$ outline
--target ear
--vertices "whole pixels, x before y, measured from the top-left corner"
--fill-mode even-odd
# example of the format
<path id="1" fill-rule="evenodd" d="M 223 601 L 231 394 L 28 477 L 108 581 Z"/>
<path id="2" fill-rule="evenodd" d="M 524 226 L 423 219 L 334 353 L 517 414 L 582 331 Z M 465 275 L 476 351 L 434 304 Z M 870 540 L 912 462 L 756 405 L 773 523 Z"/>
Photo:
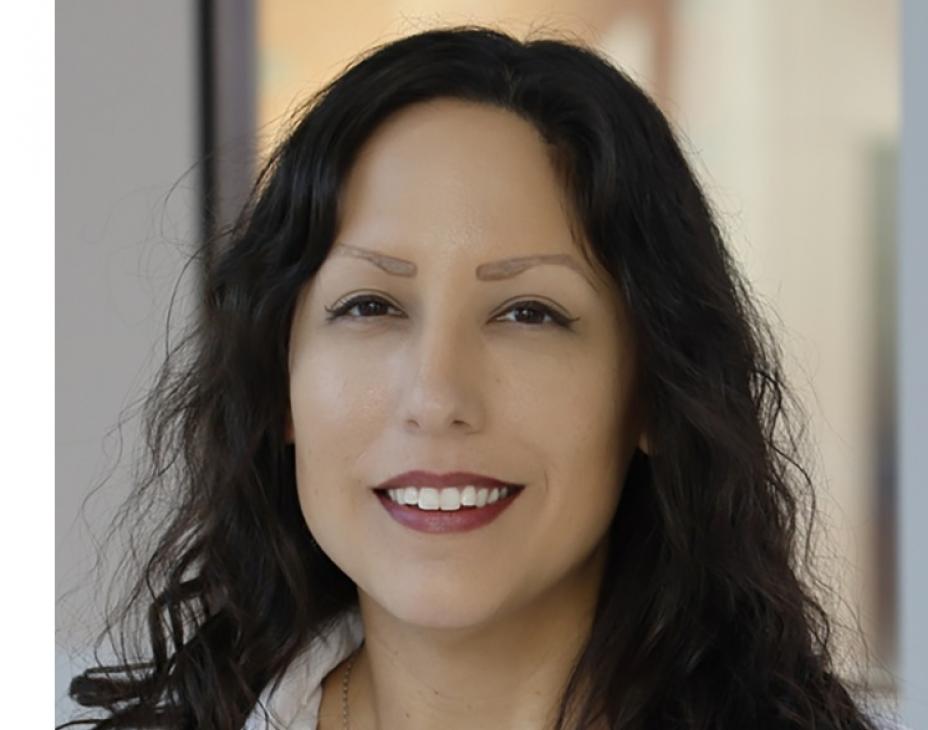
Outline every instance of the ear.
<path id="1" fill-rule="evenodd" d="M 650 448 L 646 432 L 642 431 L 637 446 L 641 451 L 647 455 L 650 455 Z"/>

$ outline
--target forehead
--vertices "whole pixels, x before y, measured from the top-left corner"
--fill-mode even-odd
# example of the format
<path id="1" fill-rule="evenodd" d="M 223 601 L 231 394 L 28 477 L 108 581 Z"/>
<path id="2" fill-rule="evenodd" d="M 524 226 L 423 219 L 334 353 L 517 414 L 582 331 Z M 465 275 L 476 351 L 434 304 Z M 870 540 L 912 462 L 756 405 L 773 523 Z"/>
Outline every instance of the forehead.
<path id="1" fill-rule="evenodd" d="M 343 185 L 340 210 L 340 234 L 362 245 L 381 249 L 392 241 L 407 247 L 423 241 L 472 246 L 483 244 L 495 250 L 483 253 L 531 254 L 576 251 L 565 191 L 551 163 L 551 151 L 533 124 L 509 111 L 490 105 L 450 99 L 438 99 L 404 108 L 384 122 L 362 146 Z"/>
<path id="2" fill-rule="evenodd" d="M 487 164 L 498 169 L 515 165 L 533 169 L 537 172 L 548 171 L 546 143 L 534 124 L 514 112 L 492 104 L 449 98 L 437 98 L 403 107 L 391 115 L 377 127 L 361 147 L 354 169 L 364 168 L 364 172 L 374 172 L 384 165 L 394 165 L 399 162 L 411 169 L 432 169 L 452 164 L 462 172 L 484 171 Z"/>

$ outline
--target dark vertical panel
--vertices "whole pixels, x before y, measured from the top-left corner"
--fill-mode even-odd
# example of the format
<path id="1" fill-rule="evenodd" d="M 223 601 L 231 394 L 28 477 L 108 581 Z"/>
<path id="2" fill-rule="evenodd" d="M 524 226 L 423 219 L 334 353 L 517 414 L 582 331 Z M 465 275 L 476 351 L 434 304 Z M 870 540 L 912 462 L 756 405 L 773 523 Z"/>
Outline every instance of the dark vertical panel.
<path id="1" fill-rule="evenodd" d="M 201 139 L 203 158 L 203 237 L 207 242 L 232 223 L 245 200 L 253 183 L 256 161 L 255 129 L 257 116 L 256 59 L 256 13 L 254 0 L 200 0 L 201 124 Z"/>

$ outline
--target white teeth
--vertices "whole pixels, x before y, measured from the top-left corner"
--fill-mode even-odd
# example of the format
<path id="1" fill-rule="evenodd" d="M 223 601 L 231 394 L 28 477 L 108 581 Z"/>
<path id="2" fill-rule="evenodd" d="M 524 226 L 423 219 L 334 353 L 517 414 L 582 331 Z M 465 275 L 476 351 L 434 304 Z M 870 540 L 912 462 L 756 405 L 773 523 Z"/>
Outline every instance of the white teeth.
<path id="1" fill-rule="evenodd" d="M 459 489 L 455 488 L 442 488 L 440 495 L 440 508 L 445 511 L 454 511 L 460 509 L 461 505 L 461 493 Z"/>
<path id="2" fill-rule="evenodd" d="M 423 487 L 419 489 L 418 503 L 417 505 L 419 509 L 426 510 L 437 510 L 440 506 L 440 500 L 438 490 L 430 487 Z"/>
<path id="3" fill-rule="evenodd" d="M 399 504 L 413 505 L 423 510 L 430 510 L 455 511 L 465 507 L 482 507 L 506 497 L 510 492 L 510 488 L 478 488 L 472 484 L 461 489 L 454 487 L 437 488 L 433 487 L 400 487 L 388 490 L 388 494 L 391 500 Z"/>

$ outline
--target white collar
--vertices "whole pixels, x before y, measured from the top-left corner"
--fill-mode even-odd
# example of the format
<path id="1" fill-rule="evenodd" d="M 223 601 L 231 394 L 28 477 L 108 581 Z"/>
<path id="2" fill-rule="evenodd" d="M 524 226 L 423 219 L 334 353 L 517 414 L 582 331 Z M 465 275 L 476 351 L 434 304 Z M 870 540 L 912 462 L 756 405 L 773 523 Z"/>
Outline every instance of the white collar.
<path id="1" fill-rule="evenodd" d="M 316 730 L 322 695 L 322 681 L 334 668 L 359 647 L 363 639 L 363 627 L 358 608 L 354 607 L 339 615 L 326 631 L 312 640 L 308 647 L 299 653 L 281 675 L 279 682 L 271 681 L 262 692 L 256 705 L 246 720 L 243 730 Z"/>

